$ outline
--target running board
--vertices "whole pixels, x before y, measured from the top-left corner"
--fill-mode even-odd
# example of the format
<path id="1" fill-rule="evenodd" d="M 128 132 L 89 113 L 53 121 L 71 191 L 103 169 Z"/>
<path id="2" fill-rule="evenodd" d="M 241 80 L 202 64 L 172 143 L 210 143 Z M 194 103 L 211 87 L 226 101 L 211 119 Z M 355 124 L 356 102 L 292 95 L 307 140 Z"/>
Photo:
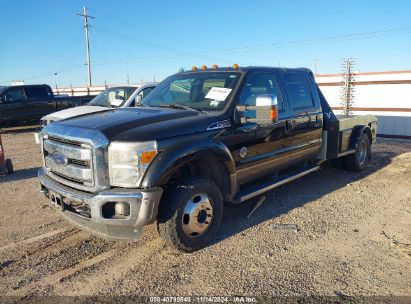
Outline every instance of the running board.
<path id="1" fill-rule="evenodd" d="M 308 169 L 304 167 L 304 170 L 300 170 L 292 174 L 288 174 L 278 178 L 278 177 L 264 183 L 258 186 L 250 187 L 252 189 L 246 189 L 245 191 L 241 191 L 238 195 L 234 200 L 234 203 L 240 203 L 257 196 L 267 191 L 269 191 L 282 185 L 292 181 L 318 170 L 321 166 L 315 166 Z"/>

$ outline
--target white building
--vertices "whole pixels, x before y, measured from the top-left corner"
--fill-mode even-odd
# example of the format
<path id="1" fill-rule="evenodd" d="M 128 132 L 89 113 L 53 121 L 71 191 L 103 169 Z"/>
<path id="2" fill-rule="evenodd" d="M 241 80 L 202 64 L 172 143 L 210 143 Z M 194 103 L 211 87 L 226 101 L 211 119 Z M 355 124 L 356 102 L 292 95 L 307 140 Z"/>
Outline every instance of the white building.
<path id="1" fill-rule="evenodd" d="M 384 137 L 411 138 L 411 69 L 404 71 L 397 71 L 375 72 L 355 73 L 354 88 L 354 101 L 351 110 L 353 114 L 375 114 L 378 118 L 378 135 Z M 342 74 L 317 74 L 316 78 L 321 90 L 336 113 L 340 112 L 341 106 L 340 98 L 343 76 Z"/>

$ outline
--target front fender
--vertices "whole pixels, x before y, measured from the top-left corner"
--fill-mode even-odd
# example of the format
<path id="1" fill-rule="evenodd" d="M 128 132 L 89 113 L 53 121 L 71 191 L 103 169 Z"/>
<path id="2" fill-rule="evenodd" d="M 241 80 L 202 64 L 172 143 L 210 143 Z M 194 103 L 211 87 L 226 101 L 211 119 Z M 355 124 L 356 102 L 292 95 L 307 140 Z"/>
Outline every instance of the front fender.
<path id="1" fill-rule="evenodd" d="M 175 145 L 160 152 L 148 169 L 142 181 L 141 186 L 145 188 L 154 187 L 163 185 L 167 182 L 174 170 L 195 159 L 214 157 L 223 162 L 230 177 L 230 192 L 236 191 L 235 163 L 228 148 L 222 143 L 218 143 L 212 140 L 212 138 L 202 139 L 203 140 L 186 141 Z"/>

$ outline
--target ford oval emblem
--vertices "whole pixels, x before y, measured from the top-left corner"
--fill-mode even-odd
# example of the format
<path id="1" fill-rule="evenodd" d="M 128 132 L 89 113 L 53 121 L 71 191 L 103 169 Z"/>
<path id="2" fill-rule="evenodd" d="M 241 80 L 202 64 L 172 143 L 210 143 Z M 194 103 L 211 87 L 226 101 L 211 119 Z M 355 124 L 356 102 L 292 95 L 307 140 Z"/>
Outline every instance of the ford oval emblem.
<path id="1" fill-rule="evenodd" d="M 239 152 L 240 157 L 242 158 L 246 157 L 247 153 L 248 153 L 248 149 L 246 147 L 242 147 Z"/>
<path id="2" fill-rule="evenodd" d="M 57 152 L 52 155 L 52 158 L 55 163 L 56 164 L 60 166 L 67 166 L 68 164 L 68 159 L 64 156 L 65 155 L 59 152 Z"/>

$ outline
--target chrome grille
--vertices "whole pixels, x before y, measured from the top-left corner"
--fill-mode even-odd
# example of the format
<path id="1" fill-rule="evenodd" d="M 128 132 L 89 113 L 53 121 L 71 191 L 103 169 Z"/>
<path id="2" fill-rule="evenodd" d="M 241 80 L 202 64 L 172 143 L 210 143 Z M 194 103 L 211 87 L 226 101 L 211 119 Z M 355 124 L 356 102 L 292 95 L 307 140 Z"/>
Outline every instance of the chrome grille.
<path id="1" fill-rule="evenodd" d="M 80 128 L 75 126 L 67 126 L 57 122 L 43 127 L 41 132 L 44 170 L 49 177 L 57 182 L 69 187 L 88 192 L 94 193 L 105 190 L 110 188 L 108 172 L 108 166 L 106 157 L 108 150 L 109 142 L 106 136 L 98 130 Z"/>
<path id="2" fill-rule="evenodd" d="M 68 144 L 70 145 L 77 146 L 81 146 L 81 142 L 71 140 L 63 138 L 53 136 L 49 136 L 48 139 L 55 142 Z"/>
<path id="3" fill-rule="evenodd" d="M 83 184 L 82 180 L 80 179 L 75 178 L 63 175 L 64 174 L 60 174 L 60 173 L 53 170 L 51 170 L 52 173 L 60 177 L 68 180 L 79 184 Z"/>
<path id="4" fill-rule="evenodd" d="M 79 166 L 86 168 L 90 168 L 90 161 L 84 160 L 70 159 L 70 163 Z"/>
<path id="5" fill-rule="evenodd" d="M 61 179 L 58 181 L 65 181 L 86 187 L 94 187 L 94 181 L 92 161 L 92 153 L 93 155 L 92 147 L 88 144 L 83 143 L 54 136 L 46 136 L 43 142 L 44 164 L 48 171 L 49 172 L 55 175 L 56 179 Z"/>

